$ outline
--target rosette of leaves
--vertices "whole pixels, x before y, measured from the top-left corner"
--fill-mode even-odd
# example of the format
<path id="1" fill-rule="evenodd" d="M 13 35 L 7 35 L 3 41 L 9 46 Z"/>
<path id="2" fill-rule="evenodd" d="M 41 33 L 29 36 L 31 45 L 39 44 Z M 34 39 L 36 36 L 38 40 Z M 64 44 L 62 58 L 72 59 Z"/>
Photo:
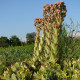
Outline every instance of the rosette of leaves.
<path id="1" fill-rule="evenodd" d="M 26 65 L 23 64 L 23 62 L 17 62 L 14 64 L 10 66 L 12 67 L 7 68 L 6 72 L 5 70 L 2 76 L 0 76 L 1 79 L 4 80 L 27 80 L 25 79 L 30 80 L 31 80 L 31 76 L 32 74 L 26 66 Z"/>

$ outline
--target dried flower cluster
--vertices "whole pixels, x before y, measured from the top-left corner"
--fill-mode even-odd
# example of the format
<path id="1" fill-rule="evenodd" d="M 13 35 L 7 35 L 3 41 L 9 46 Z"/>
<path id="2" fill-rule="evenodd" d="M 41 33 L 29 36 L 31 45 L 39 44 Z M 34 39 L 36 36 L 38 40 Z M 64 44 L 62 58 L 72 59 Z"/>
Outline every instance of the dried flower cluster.
<path id="1" fill-rule="evenodd" d="M 65 7 L 64 2 L 60 1 L 59 2 L 52 4 L 54 5 L 50 4 L 47 4 L 43 6 L 43 18 L 36 18 L 34 22 L 35 22 L 34 25 L 39 28 L 47 24 L 47 22 L 51 23 L 51 24 L 55 26 L 53 27 L 59 28 L 60 26 L 60 25 L 64 19 L 64 18 L 66 15 L 66 5 Z"/>

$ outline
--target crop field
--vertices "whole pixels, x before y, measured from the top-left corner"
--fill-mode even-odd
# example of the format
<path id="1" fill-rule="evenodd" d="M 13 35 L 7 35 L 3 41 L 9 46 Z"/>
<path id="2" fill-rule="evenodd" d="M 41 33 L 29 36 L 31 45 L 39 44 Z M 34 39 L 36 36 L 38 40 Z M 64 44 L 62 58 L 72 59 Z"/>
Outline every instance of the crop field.
<path id="1" fill-rule="evenodd" d="M 10 69 L 9 73 L 14 72 L 15 72 L 19 71 L 18 69 L 20 68 L 20 70 L 19 74 L 21 71 L 23 72 L 27 75 L 27 71 L 25 72 L 24 72 L 26 68 L 26 70 L 27 70 L 26 66 L 24 69 L 24 66 L 22 64 L 24 61 L 25 60 L 29 61 L 30 58 L 32 58 L 34 48 L 34 44 L 29 44 L 24 46 L 8 47 L 6 48 L 0 47 L 0 74 L 1 76 L 4 72 L 4 74 L 7 75 L 5 72 L 7 69 L 7 72 L 9 68 Z M 71 64 L 71 62 L 69 63 L 69 62 L 73 57 L 76 62 L 77 58 L 79 61 L 80 53 L 80 39 L 78 36 L 77 38 L 73 38 L 73 40 L 69 38 L 69 41 L 67 38 L 65 41 L 63 37 L 63 41 L 64 40 L 62 43 L 66 42 L 65 43 L 67 47 L 68 45 L 68 48 L 64 47 L 63 48 L 63 55 L 61 55 L 61 59 L 62 63 L 59 64 L 62 66 L 66 65 L 67 66 L 66 62 L 68 61 L 68 63 Z M 31 79 L 29 75 L 29 73 L 27 77 L 28 80 Z M 80 65 L 76 65 L 76 68 L 79 68 L 79 66 Z M 20 75 L 17 77 L 21 79 L 19 80 L 21 80 L 23 79 L 19 77 Z M 7 80 L 9 79 L 11 78 L 7 78 Z M 68 51 L 65 50 L 66 48 L 67 50 Z M 15 67 L 16 65 L 17 67 L 17 68 Z M 58 66 L 60 65 L 55 65 Z M 16 68 L 17 70 L 14 69 Z M 78 62 L 76 63 L 78 64 Z"/>
<path id="2" fill-rule="evenodd" d="M 28 59 L 32 56 L 33 52 L 33 50 L 34 44 L 30 44 L 32 45 L 21 46 L 13 47 L 4 48 L 0 48 L 0 73 L 1 75 L 6 68 L 7 67 L 11 66 L 11 64 L 14 64 L 16 62 L 22 61 L 26 59 L 27 58 Z"/>

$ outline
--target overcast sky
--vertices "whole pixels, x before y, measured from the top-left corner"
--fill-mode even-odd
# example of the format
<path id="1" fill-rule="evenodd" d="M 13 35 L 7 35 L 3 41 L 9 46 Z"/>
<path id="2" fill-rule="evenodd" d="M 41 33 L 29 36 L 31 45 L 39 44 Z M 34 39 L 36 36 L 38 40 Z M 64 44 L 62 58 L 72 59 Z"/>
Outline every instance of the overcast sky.
<path id="1" fill-rule="evenodd" d="M 13 35 L 14 35 L 18 36 L 21 40 L 25 40 L 26 38 L 26 34 L 32 32 L 36 32 L 36 28 L 34 26 L 34 19 L 37 18 L 41 18 L 42 16 L 43 11 L 42 13 L 43 5 L 44 5 L 48 3 L 48 4 L 52 4 L 56 2 L 61 1 L 59 0 L 0 0 L 0 36 L 5 36 L 9 38 Z M 69 18 L 71 17 L 76 25 L 77 20 L 80 24 L 80 0 L 61 0 L 63 1 L 64 1 L 67 9 L 67 14 L 65 20 L 65 22 L 69 23 Z"/>

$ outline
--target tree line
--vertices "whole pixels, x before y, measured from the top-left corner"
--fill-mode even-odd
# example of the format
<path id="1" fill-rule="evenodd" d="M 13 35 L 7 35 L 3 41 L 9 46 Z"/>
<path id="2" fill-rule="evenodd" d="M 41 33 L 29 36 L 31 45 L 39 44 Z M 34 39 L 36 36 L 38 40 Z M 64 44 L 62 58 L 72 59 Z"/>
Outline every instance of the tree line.
<path id="1" fill-rule="evenodd" d="M 37 33 L 33 32 L 31 33 L 27 33 L 26 36 L 26 42 L 20 40 L 19 37 L 18 37 L 15 35 L 14 35 L 9 38 L 5 37 L 6 36 L 1 36 L 0 39 L 0 47 L 4 47 L 13 46 L 23 46 L 27 44 L 31 44 L 34 43 L 36 34 Z"/>

